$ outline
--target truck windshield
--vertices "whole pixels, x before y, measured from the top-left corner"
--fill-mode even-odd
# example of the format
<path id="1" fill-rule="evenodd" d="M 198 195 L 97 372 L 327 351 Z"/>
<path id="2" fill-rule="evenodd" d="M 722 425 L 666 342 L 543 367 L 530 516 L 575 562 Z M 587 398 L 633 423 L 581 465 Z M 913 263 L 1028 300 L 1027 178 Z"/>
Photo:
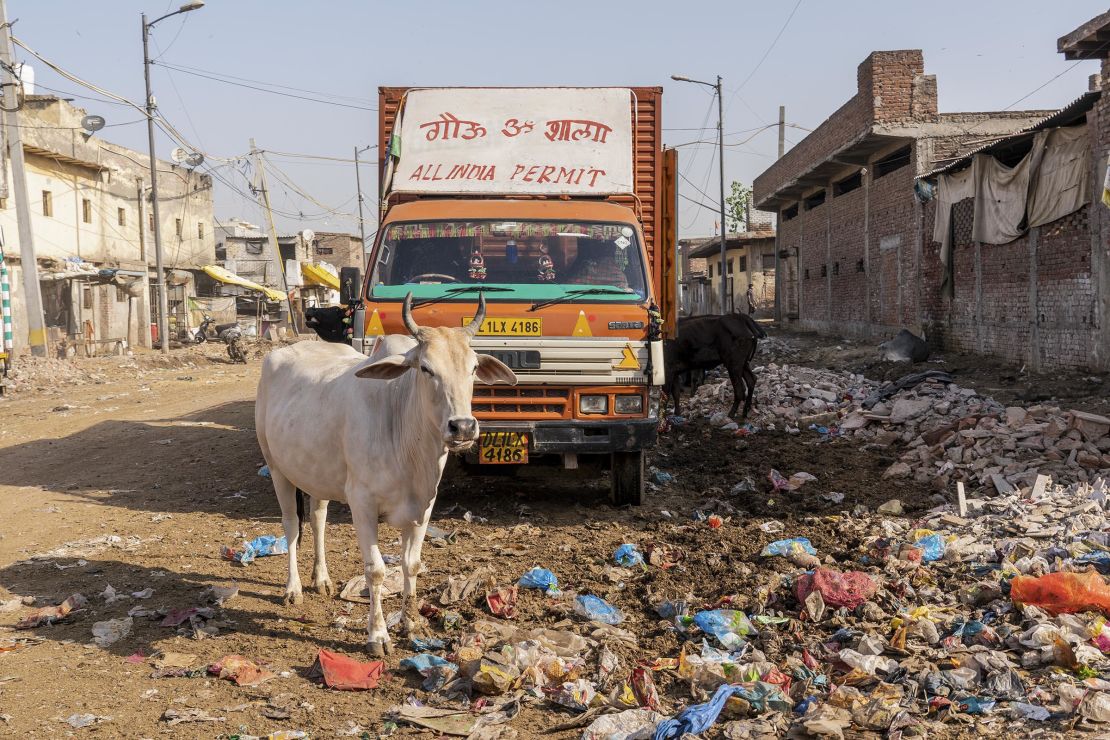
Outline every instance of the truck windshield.
<path id="1" fill-rule="evenodd" d="M 461 300 L 475 301 L 474 292 L 453 290 L 466 285 L 497 287 L 496 299 L 551 300 L 582 291 L 582 287 L 611 289 L 589 296 L 594 300 L 639 302 L 647 297 L 643 259 L 634 229 L 630 225 L 609 223 L 525 221 L 484 221 L 396 223 L 385 230 L 374 271 L 372 297 L 399 298 L 411 291 L 416 298 L 453 298 L 452 292 Z"/>

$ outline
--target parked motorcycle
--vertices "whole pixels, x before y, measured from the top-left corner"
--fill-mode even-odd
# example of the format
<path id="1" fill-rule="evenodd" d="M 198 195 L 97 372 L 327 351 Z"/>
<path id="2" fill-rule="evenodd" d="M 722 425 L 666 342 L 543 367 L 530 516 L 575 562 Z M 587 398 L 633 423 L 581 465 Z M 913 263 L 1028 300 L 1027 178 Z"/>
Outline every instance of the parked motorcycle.
<path id="1" fill-rule="evenodd" d="M 224 342 L 227 346 L 228 355 L 232 362 L 246 364 L 247 356 L 243 343 L 243 331 L 237 322 L 221 324 L 215 324 L 215 320 L 208 315 L 204 315 L 201 323 L 194 335 L 194 341 L 199 344 L 213 339 L 217 339 Z"/>

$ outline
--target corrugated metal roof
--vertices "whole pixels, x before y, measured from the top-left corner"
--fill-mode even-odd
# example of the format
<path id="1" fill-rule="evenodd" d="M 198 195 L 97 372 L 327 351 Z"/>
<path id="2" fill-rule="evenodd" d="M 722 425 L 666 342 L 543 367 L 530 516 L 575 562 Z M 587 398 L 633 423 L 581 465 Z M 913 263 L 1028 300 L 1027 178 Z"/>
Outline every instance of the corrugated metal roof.
<path id="1" fill-rule="evenodd" d="M 980 154 L 1030 135 L 1038 131 L 1063 125 L 1071 122 L 1091 109 L 1100 96 L 1102 91 L 1089 91 L 1080 96 L 1066 106 L 1024 129 L 989 143 L 984 144 L 954 160 L 925 174 L 919 175 L 916 179 L 929 178 L 959 168 L 969 163 L 975 155 Z"/>

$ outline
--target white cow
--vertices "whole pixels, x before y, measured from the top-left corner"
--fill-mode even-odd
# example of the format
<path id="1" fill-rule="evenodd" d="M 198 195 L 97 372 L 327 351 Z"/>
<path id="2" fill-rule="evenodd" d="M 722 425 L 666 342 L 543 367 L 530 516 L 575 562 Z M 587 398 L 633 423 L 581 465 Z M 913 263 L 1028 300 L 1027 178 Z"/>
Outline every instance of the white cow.
<path id="1" fill-rule="evenodd" d="M 478 436 L 478 424 L 471 411 L 473 382 L 516 384 L 516 374 L 494 357 L 476 354 L 469 346 L 485 315 L 485 299 L 480 297 L 476 318 L 465 328 L 419 327 L 412 318 L 411 293 L 404 301 L 401 317 L 413 338 L 389 337 L 383 344 L 392 354 L 367 358 L 348 345 L 305 341 L 270 353 L 264 361 L 256 401 L 256 429 L 261 450 L 270 470 L 288 543 L 289 567 L 284 603 L 301 603 L 303 597 L 296 557 L 300 524 L 297 512 L 297 488 L 310 496 L 310 521 L 314 539 L 313 589 L 330 596 L 335 592 L 325 563 L 324 530 L 328 500 L 345 501 L 350 507 L 372 599 L 368 628 L 368 650 L 377 657 L 392 650 L 380 601 L 385 568 L 378 544 L 379 517 L 402 531 L 403 628 L 410 633 L 423 624 L 414 599 L 422 545 L 448 453 L 472 447 Z"/>

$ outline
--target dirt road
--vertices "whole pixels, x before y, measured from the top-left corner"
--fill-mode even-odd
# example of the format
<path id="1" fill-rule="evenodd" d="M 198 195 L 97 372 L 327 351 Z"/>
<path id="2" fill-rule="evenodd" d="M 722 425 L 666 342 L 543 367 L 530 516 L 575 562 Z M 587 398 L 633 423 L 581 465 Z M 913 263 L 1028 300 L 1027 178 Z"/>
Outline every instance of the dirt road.
<path id="1" fill-rule="evenodd" d="M 237 367 L 193 349 L 190 358 L 161 368 L 157 359 L 102 360 L 88 366 L 103 382 L 87 385 L 43 386 L 0 402 L 5 421 L 0 436 L 0 584 L 14 597 L 33 597 L 35 605 L 54 604 L 77 591 L 89 598 L 88 608 L 56 625 L 23 632 L 10 629 L 30 608 L 0 614 L 0 725 L 0 733 L 48 738 L 74 731 L 66 720 L 83 714 L 98 717 L 88 731 L 106 737 L 207 737 L 238 733 L 261 735 L 283 729 L 306 730 L 314 737 L 393 731 L 381 714 L 411 696 L 426 700 L 419 677 L 398 667 L 412 647 L 396 636 L 389 678 L 371 692 L 323 691 L 304 677 L 320 647 L 362 657 L 367 607 L 307 593 L 303 606 L 282 607 L 285 557 L 262 558 L 247 567 L 220 558 L 220 547 L 281 530 L 270 482 L 256 474 L 261 461 L 253 431 L 253 401 L 259 362 Z M 821 553 L 846 561 L 861 548 L 861 529 L 844 526 L 843 512 L 860 503 L 871 508 L 897 495 L 912 513 L 934 504 L 936 494 L 924 485 L 901 481 L 896 491 L 879 478 L 897 452 L 821 441 L 813 435 L 762 434 L 742 439 L 691 423 L 665 436 L 652 461 L 675 480 L 654 490 L 649 506 L 619 510 L 606 503 L 606 482 L 592 478 L 496 479 L 453 478 L 443 485 L 433 525 L 452 534 L 427 543 L 420 595 L 434 603 L 447 578 L 487 567 L 498 585 L 510 585 L 534 565 L 553 569 L 563 587 L 597 594 L 622 610 L 634 642 L 614 645 L 625 673 L 638 662 L 678 656 L 681 646 L 672 624 L 660 619 L 651 606 L 669 598 L 773 611 L 788 564 L 761 562 L 757 554 L 768 542 L 802 529 Z M 266 663 L 279 677 L 250 689 L 208 676 L 153 678 L 151 657 L 161 652 L 191 653 L 195 669 L 234 653 Z M 333 504 L 327 547 L 332 578 L 339 585 L 362 571 L 348 512 Z M 583 631 L 564 601 L 522 590 L 514 625 Z M 240 589 L 203 627 L 216 635 L 160 625 L 167 610 L 206 606 L 205 588 L 233 584 Z M 624 542 L 668 544 L 682 559 L 676 567 L 613 571 L 612 553 Z M 510 726 L 522 737 L 532 737 L 574 715 L 537 700 L 528 704 Z M 158 613 L 134 618 L 130 634 L 105 648 L 92 643 L 95 622 L 124 618 L 138 606 Z M 772 493 L 765 476 L 772 466 L 788 474 L 804 469 L 818 478 L 798 493 Z M 688 686 L 665 670 L 655 677 L 667 708 L 689 700 Z M 220 721 L 167 727 L 164 712 L 202 709 Z M 479 596 L 456 606 L 464 633 L 479 619 L 491 619 Z M 762 646 L 771 661 L 789 653 L 789 634 Z M 397 532 L 385 527 L 381 539 L 385 553 L 398 553 Z M 754 493 L 729 493 L 746 476 L 758 483 Z M 721 514 L 724 525 L 712 529 L 697 514 Z M 759 526 L 772 519 L 784 522 L 786 535 Z M 310 570 L 311 549 L 301 548 L 302 575 Z M 822 493 L 845 492 L 844 503 L 833 504 Z M 399 607 L 396 596 L 385 604 L 387 613 Z M 437 636 L 451 634 L 433 618 Z M 109 585 L 121 598 L 102 596 Z M 150 598 L 129 595 L 153 588 Z M 577 737 L 578 729 L 554 737 Z"/>

